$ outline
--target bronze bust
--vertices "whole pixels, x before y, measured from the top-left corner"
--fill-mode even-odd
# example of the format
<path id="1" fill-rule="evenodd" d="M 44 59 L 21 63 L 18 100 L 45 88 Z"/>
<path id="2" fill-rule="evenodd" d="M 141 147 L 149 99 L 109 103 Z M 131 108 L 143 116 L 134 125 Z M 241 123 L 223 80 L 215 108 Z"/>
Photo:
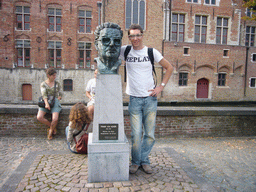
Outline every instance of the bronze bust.
<path id="1" fill-rule="evenodd" d="M 98 52 L 99 57 L 95 58 L 96 62 L 97 62 L 98 72 L 101 74 L 116 74 L 118 73 L 118 69 L 121 64 L 121 60 L 119 58 L 121 46 L 122 42 L 123 32 L 119 26 L 120 25 L 118 25 L 114 23 L 105 23 L 103 24 L 98 26 L 94 32 L 95 36 L 95 45 Z"/>

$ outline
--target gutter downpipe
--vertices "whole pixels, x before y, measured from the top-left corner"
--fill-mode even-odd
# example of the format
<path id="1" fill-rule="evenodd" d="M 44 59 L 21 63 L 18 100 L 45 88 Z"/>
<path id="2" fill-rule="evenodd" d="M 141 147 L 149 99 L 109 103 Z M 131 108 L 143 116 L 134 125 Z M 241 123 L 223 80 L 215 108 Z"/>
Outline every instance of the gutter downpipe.
<path id="1" fill-rule="evenodd" d="M 106 6 L 105 0 L 102 0 L 102 23 L 105 23 L 105 4 Z"/>
<path id="2" fill-rule="evenodd" d="M 101 12 L 102 2 L 98 1 L 97 3 L 98 9 L 98 25 L 101 25 L 101 14 L 102 10 Z"/>
<path id="3" fill-rule="evenodd" d="M 171 41 L 171 23 L 172 9 L 172 0 L 170 0 L 169 9 L 169 41 Z"/>
<path id="4" fill-rule="evenodd" d="M 163 38 L 162 43 L 162 54 L 164 57 L 164 44 L 165 40 Z M 164 72 L 163 71 L 163 67 L 161 67 L 161 81 L 162 83 Z M 161 97 L 163 97 L 163 90 L 161 93 Z"/>
<path id="5" fill-rule="evenodd" d="M 164 47 L 167 35 L 166 36 L 167 29 L 166 31 L 167 25 L 167 17 L 166 17 L 165 16 L 166 21 L 164 21 L 165 25 L 165 30 L 164 39 L 162 41 L 162 54 L 164 57 Z M 169 6 L 169 30 L 171 25 L 170 24 L 171 15 L 170 17 L 171 13 L 171 6 L 170 4 Z M 163 13 L 167 16 L 167 11 L 166 8 L 167 10 L 166 1 L 164 5 L 164 9 L 165 13 Z M 161 81 L 162 83 L 164 73 L 163 71 L 163 67 L 162 66 L 161 73 Z M 170 40 L 170 29 L 169 31 L 169 42 Z M 163 97 L 163 92 L 161 92 L 161 97 Z M 170 3 L 171 5 L 171 1 L 173 0 L 170 0 Z"/>
<path id="6" fill-rule="evenodd" d="M 249 52 L 249 47 L 246 47 L 246 55 L 245 70 L 245 78 L 244 83 L 245 81 L 244 86 L 244 97 L 246 97 L 246 92 L 247 88 L 246 90 L 247 86 L 247 74 L 248 62 L 249 54 L 248 56 Z"/>

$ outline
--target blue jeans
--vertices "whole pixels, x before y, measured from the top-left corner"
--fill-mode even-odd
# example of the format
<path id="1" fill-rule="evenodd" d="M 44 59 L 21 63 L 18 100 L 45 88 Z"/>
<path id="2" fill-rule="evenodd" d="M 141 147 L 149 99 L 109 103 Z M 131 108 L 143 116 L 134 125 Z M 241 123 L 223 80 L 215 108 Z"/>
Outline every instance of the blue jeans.
<path id="1" fill-rule="evenodd" d="M 69 126 L 67 126 L 65 130 L 66 137 L 67 143 L 67 145 L 70 151 L 74 153 L 79 154 L 75 151 L 71 150 L 70 145 L 70 143 L 67 139 L 68 132 L 69 130 Z"/>
<path id="2" fill-rule="evenodd" d="M 156 120 L 157 106 L 157 99 L 158 98 L 149 96 L 150 97 L 138 97 L 130 96 L 129 109 L 131 129 L 132 131 L 131 135 L 132 147 L 132 152 L 131 150 L 132 158 L 132 165 L 140 165 L 138 166 L 145 164 L 149 165 L 150 163 L 149 157 L 148 157 L 152 149 L 155 142 L 155 135 L 154 137 Z M 143 132 L 143 139 L 142 136 L 142 130 Z M 144 126 L 144 131 L 143 129 Z"/>

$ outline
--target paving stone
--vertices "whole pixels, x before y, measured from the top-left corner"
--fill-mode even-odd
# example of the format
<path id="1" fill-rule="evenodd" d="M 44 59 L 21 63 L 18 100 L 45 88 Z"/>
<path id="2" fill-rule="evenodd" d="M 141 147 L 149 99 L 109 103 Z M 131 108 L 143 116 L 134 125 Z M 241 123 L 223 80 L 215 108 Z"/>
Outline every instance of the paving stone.
<path id="1" fill-rule="evenodd" d="M 66 192 L 69 192 L 71 189 L 71 187 L 64 187 L 63 186 L 62 191 Z"/>
<path id="2" fill-rule="evenodd" d="M 79 191 L 82 192 L 89 192 L 89 189 L 87 188 L 83 188 Z"/>
<path id="3" fill-rule="evenodd" d="M 105 188 L 112 188 L 114 186 L 113 183 L 112 183 L 108 182 L 110 183 L 105 183 L 103 184 Z"/>
<path id="4" fill-rule="evenodd" d="M 122 182 L 114 182 L 113 185 L 115 188 L 119 188 L 122 187 Z"/>
<path id="5" fill-rule="evenodd" d="M 119 192 L 130 192 L 131 191 L 129 187 L 121 187 L 120 189 L 119 187 Z"/>
<path id="6" fill-rule="evenodd" d="M 133 192 L 140 191 L 145 191 L 141 189 L 143 188 L 140 186 L 134 186 L 136 187 L 132 187 L 129 189 Z"/>
<path id="7" fill-rule="evenodd" d="M 0 150 L 1 154 L 6 154 L 0 156 L 0 164 L 7 165 L 23 157 L 25 164 L 29 155 L 33 157 L 25 170 L 21 172 L 19 181 L 15 181 L 18 188 L 12 191 L 24 190 L 28 191 L 39 188 L 40 191 L 69 191 L 73 190 L 88 191 L 146 191 L 155 190 L 168 191 L 168 189 L 176 191 L 200 191 L 206 192 L 208 189 L 200 189 L 201 184 L 197 178 L 203 178 L 206 185 L 211 187 L 215 186 L 216 191 L 233 191 L 231 190 L 248 191 L 256 191 L 255 175 L 256 169 L 256 163 L 255 159 L 256 153 L 256 137 L 244 138 L 232 138 L 184 139 L 160 139 L 154 147 L 150 155 L 150 159 L 153 170 L 153 174 L 146 174 L 140 170 L 135 174 L 130 175 L 129 181 L 94 183 L 88 183 L 88 179 L 87 156 L 72 154 L 67 150 L 64 138 L 55 138 L 50 142 L 44 139 L 18 138 L 0 137 L 0 146 L 4 146 L 5 150 Z M 0 171 L 5 170 L 9 174 L 7 179 L 11 177 L 10 173 L 20 173 L 13 168 L 14 162 L 11 168 L 7 166 L 0 166 Z M 2 143 L 17 143 L 12 149 L 16 153 L 10 153 L 9 146 Z M 176 152 L 182 157 L 177 160 Z M 188 163 L 183 165 L 181 160 L 185 161 Z M 249 181 L 247 182 L 240 182 L 243 180 Z M 174 148 L 176 153 L 173 155 Z M 1 183 L 1 174 L 0 176 L 0 185 Z M 19 163 L 15 165 L 18 167 Z M 2 181 L 9 181 L 3 179 Z"/>
<path id="8" fill-rule="evenodd" d="M 98 192 L 108 192 L 108 189 L 106 188 L 102 188 L 98 189 Z"/>
<path id="9" fill-rule="evenodd" d="M 126 187 L 132 186 L 131 182 L 129 181 L 123 181 L 122 184 L 125 188 Z"/>
<path id="10" fill-rule="evenodd" d="M 47 187 L 39 190 L 41 191 L 39 192 L 45 192 L 51 190 L 49 189 L 51 188 Z"/>
<path id="11" fill-rule="evenodd" d="M 20 187 L 16 188 L 15 192 L 23 192 L 24 191 L 24 187 Z"/>
<path id="12" fill-rule="evenodd" d="M 84 186 L 87 188 L 94 188 L 94 184 L 92 183 L 88 183 Z"/>
<path id="13" fill-rule="evenodd" d="M 155 187 L 151 188 L 151 191 L 154 192 L 161 192 L 161 189 L 157 188 L 158 187 Z"/>
<path id="14" fill-rule="evenodd" d="M 78 183 L 80 184 L 75 184 L 75 187 L 79 188 L 83 188 L 85 185 L 86 184 Z"/>
<path id="15" fill-rule="evenodd" d="M 80 188 L 73 188 L 69 191 L 72 192 L 80 192 Z"/>
<path id="16" fill-rule="evenodd" d="M 103 188 L 104 187 L 103 183 L 95 183 L 95 188 Z"/>
<path id="17" fill-rule="evenodd" d="M 35 187 L 31 189 L 31 192 L 35 192 L 39 191 L 39 187 Z"/>
<path id="18" fill-rule="evenodd" d="M 109 192 L 119 192 L 118 188 L 111 187 L 110 189 L 109 187 Z"/>

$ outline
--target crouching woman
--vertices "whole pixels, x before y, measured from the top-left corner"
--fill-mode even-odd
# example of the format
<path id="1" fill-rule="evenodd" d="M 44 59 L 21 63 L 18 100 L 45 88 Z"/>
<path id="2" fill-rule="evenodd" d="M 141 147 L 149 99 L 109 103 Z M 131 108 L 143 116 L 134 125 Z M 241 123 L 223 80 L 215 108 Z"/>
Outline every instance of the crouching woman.
<path id="1" fill-rule="evenodd" d="M 89 125 L 91 121 L 88 110 L 86 106 L 80 102 L 72 106 L 69 117 L 69 124 L 66 128 L 66 135 L 68 147 L 72 153 L 78 153 L 76 147 L 76 142 L 85 134 L 87 134 L 87 130 Z"/>

